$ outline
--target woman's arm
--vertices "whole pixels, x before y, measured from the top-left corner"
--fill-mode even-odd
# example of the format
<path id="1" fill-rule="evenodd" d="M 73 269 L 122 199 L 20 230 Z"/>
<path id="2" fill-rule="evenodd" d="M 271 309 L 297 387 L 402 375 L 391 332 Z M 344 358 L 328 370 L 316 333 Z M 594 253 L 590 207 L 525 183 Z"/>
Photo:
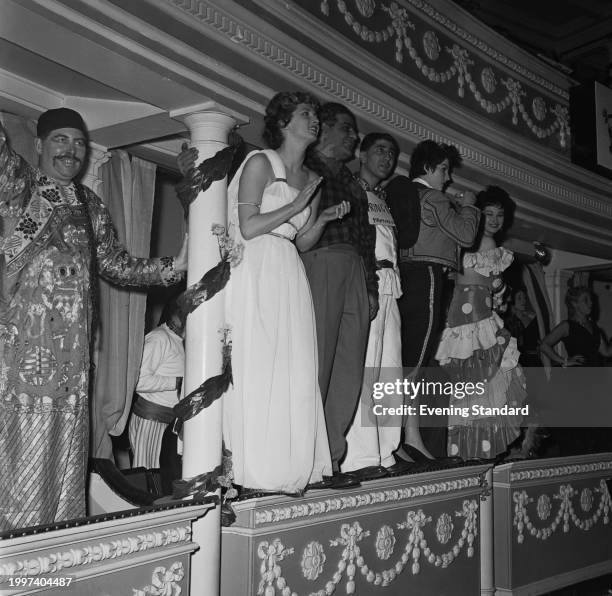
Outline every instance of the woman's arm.
<path id="1" fill-rule="evenodd" d="M 600 331 L 600 337 L 601 337 L 600 341 L 599 352 L 604 358 L 608 358 L 612 357 L 612 342 L 607 340 L 603 332 Z"/>
<path id="2" fill-rule="evenodd" d="M 569 325 L 568 321 L 561 321 L 542 341 L 540 347 L 540 351 L 552 361 L 564 366 L 572 366 L 581 365 L 585 359 L 581 355 L 576 355 L 569 359 L 566 359 L 560 356 L 554 349 L 557 344 L 569 335 Z"/>
<path id="3" fill-rule="evenodd" d="M 238 194 L 238 211 L 240 230 L 243 237 L 248 240 L 269 232 L 284 223 L 303 210 L 308 204 L 321 179 L 317 178 L 307 184 L 298 194 L 292 202 L 280 208 L 270 212 L 260 213 L 260 207 L 264 191 L 273 179 L 273 170 L 267 157 L 261 153 L 250 158 L 245 166 L 240 179 Z"/>
<path id="4" fill-rule="evenodd" d="M 336 205 L 330 206 L 319 214 L 318 211 L 321 198 L 321 191 L 318 191 L 311 204 L 311 213 L 307 222 L 299 232 L 295 240 L 297 248 L 300 252 L 304 252 L 308 250 L 318 242 L 327 223 L 335 219 L 340 219 L 350 212 L 350 204 L 347 200 Z"/>

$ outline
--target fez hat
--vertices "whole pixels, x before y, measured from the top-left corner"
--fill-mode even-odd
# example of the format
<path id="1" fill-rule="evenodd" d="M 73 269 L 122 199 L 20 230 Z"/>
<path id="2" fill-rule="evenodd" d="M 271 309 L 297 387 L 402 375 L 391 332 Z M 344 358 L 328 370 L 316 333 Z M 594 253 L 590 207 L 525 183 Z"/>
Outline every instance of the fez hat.
<path id="1" fill-rule="evenodd" d="M 43 138 L 54 130 L 62 128 L 74 128 L 80 130 L 88 139 L 88 133 L 87 128 L 80 114 L 72 109 L 63 108 L 51 109 L 46 111 L 39 117 L 37 125 L 37 137 Z"/>

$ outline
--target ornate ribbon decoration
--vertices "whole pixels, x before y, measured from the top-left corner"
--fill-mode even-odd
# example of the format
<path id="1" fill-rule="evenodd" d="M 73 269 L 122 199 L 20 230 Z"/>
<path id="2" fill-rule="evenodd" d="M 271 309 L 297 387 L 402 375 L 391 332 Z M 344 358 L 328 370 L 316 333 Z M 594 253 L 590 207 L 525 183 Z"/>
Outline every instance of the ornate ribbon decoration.
<path id="1" fill-rule="evenodd" d="M 231 274 L 231 268 L 241 263 L 244 245 L 235 242 L 227 233 L 225 226 L 214 224 L 210 232 L 217 238 L 220 258 L 219 263 L 212 268 L 195 284 L 189 287 L 178 299 L 181 314 L 185 317 L 205 301 L 209 300 L 223 289 L 228 282 Z M 173 498 L 180 499 L 191 497 L 202 497 L 221 489 L 223 493 L 221 508 L 222 525 L 231 525 L 235 520 L 236 516 L 228 501 L 236 497 L 237 493 L 232 484 L 233 477 L 230 451 L 223 446 L 221 463 L 212 470 L 189 479 L 175 480 L 173 484 Z M 222 334 L 222 368 L 221 373 L 207 379 L 196 389 L 183 398 L 173 409 L 176 416 L 173 431 L 179 435 L 185 421 L 190 419 L 219 399 L 227 390 L 232 381 L 230 329 L 226 327 L 220 330 Z M 209 188 L 213 181 L 222 180 L 227 174 L 242 140 L 238 135 L 230 135 L 230 144 L 189 172 L 177 186 L 176 192 L 187 214 L 190 205 L 200 192 Z"/>
<path id="2" fill-rule="evenodd" d="M 222 330 L 223 335 L 222 362 L 222 373 L 206 380 L 196 389 L 186 396 L 175 405 L 173 409 L 177 417 L 174 427 L 175 433 L 180 433 L 184 422 L 195 416 L 202 410 L 208 407 L 223 395 L 227 390 L 232 380 L 231 355 L 231 341 L 229 338 L 229 329 L 226 328 Z"/>

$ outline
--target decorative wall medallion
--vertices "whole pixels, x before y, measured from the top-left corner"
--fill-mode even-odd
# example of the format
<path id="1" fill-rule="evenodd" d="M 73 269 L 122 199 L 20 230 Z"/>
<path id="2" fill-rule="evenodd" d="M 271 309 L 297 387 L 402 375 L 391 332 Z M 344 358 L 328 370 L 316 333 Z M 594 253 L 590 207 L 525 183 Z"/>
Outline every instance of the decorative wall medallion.
<path id="1" fill-rule="evenodd" d="M 490 94 L 494 92 L 497 86 L 497 80 L 494 73 L 493 69 L 489 67 L 485 67 L 481 72 L 481 82 L 485 90 Z"/>
<path id="2" fill-rule="evenodd" d="M 542 121 L 545 117 L 547 112 L 546 104 L 542 97 L 538 96 L 533 99 L 532 104 L 532 110 L 534 115 L 538 121 Z"/>
<path id="3" fill-rule="evenodd" d="M 372 16 L 376 7 L 376 3 L 375 0 L 355 0 L 356 6 L 360 14 L 364 17 L 368 18 Z"/>
<path id="4" fill-rule="evenodd" d="M 178 584 L 183 578 L 185 574 L 182 562 L 177 561 L 168 569 L 162 566 L 156 567 L 153 572 L 152 576 L 151 585 L 145 587 L 141 589 L 133 589 L 133 596 L 179 596 L 183 590 Z"/>
<path id="5" fill-rule="evenodd" d="M 323 547 L 318 541 L 311 541 L 305 548 L 303 552 L 301 563 L 302 572 L 305 578 L 312 581 L 316 580 L 322 572 L 326 558 Z"/>
<path id="6" fill-rule="evenodd" d="M 583 511 L 587 512 L 591 510 L 593 503 L 593 493 L 589 488 L 585 487 L 581 492 L 580 499 L 580 504 Z"/>
<path id="7" fill-rule="evenodd" d="M 389 559 L 393 552 L 396 541 L 393 530 L 389 525 L 383 525 L 378 532 L 376 540 L 376 551 L 379 559 L 384 560 Z"/>
<path id="8" fill-rule="evenodd" d="M 537 507 L 537 511 L 538 517 L 542 520 L 546 520 L 550 516 L 551 508 L 551 503 L 550 499 L 547 494 L 543 494 L 538 498 Z"/>
<path id="9" fill-rule="evenodd" d="M 438 541 L 442 544 L 446 544 L 450 540 L 454 525 L 453 527 L 452 519 L 450 515 L 446 513 L 442 513 L 439 517 L 436 524 L 436 534 Z"/>
<path id="10" fill-rule="evenodd" d="M 423 44 L 424 50 L 427 56 L 431 60 L 437 60 L 439 56 L 440 52 L 440 45 L 438 39 L 434 31 L 429 30 L 424 34 L 423 39 Z"/>

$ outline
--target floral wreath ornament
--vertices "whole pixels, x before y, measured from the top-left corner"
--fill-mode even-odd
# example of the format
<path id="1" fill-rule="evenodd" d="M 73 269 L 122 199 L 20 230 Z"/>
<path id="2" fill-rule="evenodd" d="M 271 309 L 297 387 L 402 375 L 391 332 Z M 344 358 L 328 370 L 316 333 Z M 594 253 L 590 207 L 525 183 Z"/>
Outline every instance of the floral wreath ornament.
<path id="1" fill-rule="evenodd" d="M 213 182 L 221 180 L 227 176 L 236 155 L 243 144 L 243 140 L 237 132 L 231 131 L 228 137 L 228 146 L 218 152 L 213 156 L 204 160 L 196 167 L 187 172 L 180 182 L 176 185 L 175 190 L 187 216 L 190 204 L 195 200 L 199 193 L 207 190 Z M 186 148 L 186 144 L 182 147 Z"/>

